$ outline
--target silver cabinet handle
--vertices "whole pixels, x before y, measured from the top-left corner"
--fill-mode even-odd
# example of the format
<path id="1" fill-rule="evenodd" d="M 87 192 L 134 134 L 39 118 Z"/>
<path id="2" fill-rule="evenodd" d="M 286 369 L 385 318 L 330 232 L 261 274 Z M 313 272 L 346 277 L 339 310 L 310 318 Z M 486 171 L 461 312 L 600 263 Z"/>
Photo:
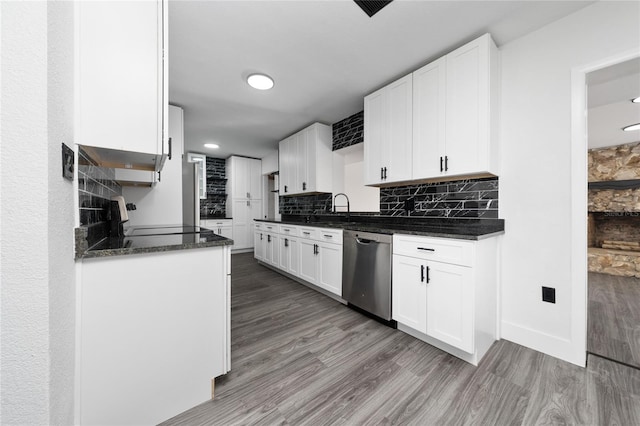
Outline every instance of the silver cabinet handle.
<path id="1" fill-rule="evenodd" d="M 435 252 L 435 249 L 431 248 L 417 247 L 418 250 L 426 251 Z"/>
<path id="2" fill-rule="evenodd" d="M 323 233 L 324 237 L 328 238 L 332 238 L 333 236 L 332 235 L 324 234 Z"/>
<path id="3" fill-rule="evenodd" d="M 304 232 L 303 230 L 303 234 L 308 235 L 310 235 L 310 232 Z"/>

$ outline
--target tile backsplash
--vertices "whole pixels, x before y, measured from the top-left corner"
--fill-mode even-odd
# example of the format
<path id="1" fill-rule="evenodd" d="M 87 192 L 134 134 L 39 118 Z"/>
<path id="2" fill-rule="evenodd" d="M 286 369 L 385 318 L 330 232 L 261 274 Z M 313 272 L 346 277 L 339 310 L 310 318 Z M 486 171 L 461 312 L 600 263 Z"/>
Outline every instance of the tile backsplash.
<path id="1" fill-rule="evenodd" d="M 498 177 L 471 179 L 452 182 L 443 182 L 384 188 L 380 188 L 380 214 L 387 216 L 409 216 L 463 218 L 498 218 Z M 408 214 L 405 208 L 405 201 L 413 199 L 414 209 Z"/>
<path id="2" fill-rule="evenodd" d="M 361 111 L 332 125 L 332 149 L 333 151 L 364 142 L 364 111 Z"/>
<path id="3" fill-rule="evenodd" d="M 79 147 L 78 164 L 78 187 L 79 205 L 80 225 L 85 226 L 107 221 L 110 207 L 110 201 L 112 196 L 122 195 L 122 188 L 115 180 L 115 170 L 113 169 L 100 167 Z"/>
<path id="4" fill-rule="evenodd" d="M 200 212 L 201 216 L 224 216 L 226 213 L 226 202 L 227 198 L 226 191 L 226 160 L 217 158 L 206 157 L 207 199 L 200 199 Z"/>
<path id="5" fill-rule="evenodd" d="M 328 193 L 325 194 L 279 197 L 279 207 L 281 215 L 304 215 L 323 214 L 332 210 L 332 194 Z"/>

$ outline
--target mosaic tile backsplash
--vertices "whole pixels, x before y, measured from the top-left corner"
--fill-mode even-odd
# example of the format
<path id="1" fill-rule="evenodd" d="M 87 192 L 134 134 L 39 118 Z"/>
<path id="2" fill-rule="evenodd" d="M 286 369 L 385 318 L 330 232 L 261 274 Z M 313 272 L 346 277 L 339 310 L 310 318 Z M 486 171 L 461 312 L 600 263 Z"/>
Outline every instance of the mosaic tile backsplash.
<path id="1" fill-rule="evenodd" d="M 332 194 L 326 194 L 280 197 L 279 198 L 279 207 L 281 215 L 310 215 L 327 213 L 331 211 L 332 205 Z"/>
<path id="2" fill-rule="evenodd" d="M 200 212 L 201 216 L 225 216 L 226 212 L 226 160 L 217 158 L 207 157 L 206 162 L 207 194 L 207 199 L 200 200 Z"/>
<path id="3" fill-rule="evenodd" d="M 110 207 L 110 200 L 112 196 L 122 195 L 122 188 L 115 180 L 115 170 L 107 168 L 99 167 L 80 147 L 78 158 L 78 188 L 80 223 L 81 226 L 93 225 L 108 220 L 108 214 Z"/>
<path id="4" fill-rule="evenodd" d="M 364 111 L 361 111 L 347 118 L 333 124 L 332 127 L 332 150 L 336 150 L 360 143 L 364 142 Z"/>
<path id="5" fill-rule="evenodd" d="M 380 214 L 387 216 L 412 216 L 458 218 L 498 218 L 498 194 L 499 186 L 497 177 L 487 178 L 413 185 L 380 189 Z M 405 206 L 405 200 L 413 200 L 414 210 L 407 213 Z"/>

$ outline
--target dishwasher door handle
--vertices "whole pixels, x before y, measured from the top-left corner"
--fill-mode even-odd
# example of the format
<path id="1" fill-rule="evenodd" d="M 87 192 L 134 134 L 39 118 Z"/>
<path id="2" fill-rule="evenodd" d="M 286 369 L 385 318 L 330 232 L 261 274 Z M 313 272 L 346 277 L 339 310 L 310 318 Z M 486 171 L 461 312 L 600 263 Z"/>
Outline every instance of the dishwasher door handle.
<path id="1" fill-rule="evenodd" d="M 356 237 L 355 239 L 357 243 L 364 245 L 367 245 L 372 243 L 376 243 L 376 241 L 374 240 L 360 238 Z"/>

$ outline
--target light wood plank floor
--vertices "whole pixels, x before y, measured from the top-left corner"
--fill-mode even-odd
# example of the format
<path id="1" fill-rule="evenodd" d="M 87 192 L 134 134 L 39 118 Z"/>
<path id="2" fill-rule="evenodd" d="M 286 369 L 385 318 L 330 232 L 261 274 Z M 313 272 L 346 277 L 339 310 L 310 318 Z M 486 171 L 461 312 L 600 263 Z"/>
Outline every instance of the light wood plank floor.
<path id="1" fill-rule="evenodd" d="M 591 356 L 587 370 L 506 341 L 496 342 L 479 367 L 475 367 L 405 334 L 377 323 L 322 295 L 257 264 L 250 253 L 232 256 L 232 371 L 217 381 L 215 400 L 206 402 L 167 421 L 164 425 L 350 425 L 405 424 L 409 425 L 458 424 L 502 425 L 507 424 L 537 424 L 640 425 L 640 371 Z"/>
<path id="2" fill-rule="evenodd" d="M 620 277 L 597 273 L 589 273 L 588 278 L 589 295 L 588 314 L 588 349 L 590 353 L 596 354 L 640 368 L 640 279 L 632 277 Z"/>

